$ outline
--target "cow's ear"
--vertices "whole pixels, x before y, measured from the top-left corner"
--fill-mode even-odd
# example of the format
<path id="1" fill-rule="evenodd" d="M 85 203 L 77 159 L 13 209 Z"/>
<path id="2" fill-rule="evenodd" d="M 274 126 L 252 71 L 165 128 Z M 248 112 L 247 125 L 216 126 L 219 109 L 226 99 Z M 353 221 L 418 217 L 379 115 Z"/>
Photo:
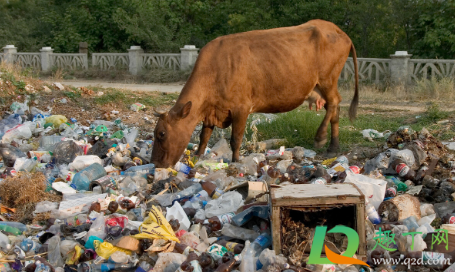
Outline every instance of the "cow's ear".
<path id="1" fill-rule="evenodd" d="M 189 114 L 192 106 L 192 102 L 190 101 L 186 103 L 180 110 L 177 114 L 178 118 L 182 119 L 186 118 Z"/>

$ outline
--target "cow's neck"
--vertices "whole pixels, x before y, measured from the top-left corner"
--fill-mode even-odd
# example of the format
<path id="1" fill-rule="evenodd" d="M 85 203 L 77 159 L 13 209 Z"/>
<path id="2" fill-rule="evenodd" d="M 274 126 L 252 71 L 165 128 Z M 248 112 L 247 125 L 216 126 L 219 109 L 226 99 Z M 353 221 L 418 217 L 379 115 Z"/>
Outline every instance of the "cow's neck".
<path id="1" fill-rule="evenodd" d="M 185 119 L 187 120 L 188 128 L 193 131 L 197 124 L 204 119 L 205 115 L 205 109 L 207 101 L 206 96 L 207 92 L 202 88 L 192 87 L 195 85 L 188 82 L 184 87 L 179 97 L 178 98 L 174 107 L 177 106 L 181 107 L 191 100 L 192 104 L 192 107 L 189 114 Z"/>

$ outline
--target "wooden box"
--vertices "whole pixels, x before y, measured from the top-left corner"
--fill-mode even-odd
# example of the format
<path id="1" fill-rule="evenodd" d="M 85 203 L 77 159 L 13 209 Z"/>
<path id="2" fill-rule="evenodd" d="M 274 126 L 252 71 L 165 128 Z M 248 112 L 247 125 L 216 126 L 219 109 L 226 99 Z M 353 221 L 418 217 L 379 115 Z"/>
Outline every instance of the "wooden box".
<path id="1" fill-rule="evenodd" d="M 282 214 L 287 213 L 289 209 L 293 213 L 296 220 L 301 220 L 306 217 L 305 213 L 312 213 L 311 216 L 318 215 L 313 213 L 323 212 L 325 216 L 330 213 L 336 216 L 330 216 L 327 219 L 328 232 L 333 226 L 345 223 L 349 221 L 350 227 L 356 230 L 359 235 L 359 248 L 356 254 L 359 259 L 366 260 L 365 210 L 365 200 L 364 196 L 358 188 L 352 184 L 334 184 L 330 185 L 308 184 L 293 184 L 270 189 L 271 193 L 270 201 L 271 207 L 271 215 L 273 239 L 273 247 L 277 255 L 281 253 L 282 245 Z M 316 222 L 312 222 L 308 224 L 316 224 Z M 308 247 L 305 252 L 309 249 Z"/>

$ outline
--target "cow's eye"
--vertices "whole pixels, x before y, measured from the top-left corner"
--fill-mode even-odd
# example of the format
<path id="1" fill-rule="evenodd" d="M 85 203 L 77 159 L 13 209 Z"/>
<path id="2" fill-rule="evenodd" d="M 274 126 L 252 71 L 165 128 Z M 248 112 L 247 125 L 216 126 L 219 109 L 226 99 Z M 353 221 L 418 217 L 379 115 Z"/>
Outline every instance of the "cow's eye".
<path id="1" fill-rule="evenodd" d="M 160 131 L 162 132 L 159 132 L 159 136 L 160 138 L 164 138 L 166 134 L 164 131 Z"/>

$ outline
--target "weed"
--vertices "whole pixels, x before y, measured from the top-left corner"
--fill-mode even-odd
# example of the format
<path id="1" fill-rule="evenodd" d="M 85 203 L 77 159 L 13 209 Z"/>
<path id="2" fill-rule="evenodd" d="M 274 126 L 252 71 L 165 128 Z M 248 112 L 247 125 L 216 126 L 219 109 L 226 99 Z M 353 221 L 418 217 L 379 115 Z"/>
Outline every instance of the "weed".
<path id="1" fill-rule="evenodd" d="M 443 111 L 441 111 L 439 106 L 437 103 L 433 102 L 427 107 L 425 114 L 427 119 L 432 122 L 435 122 L 442 119 L 447 118 L 450 114 L 450 113 Z"/>
<path id="2" fill-rule="evenodd" d="M 121 91 L 114 89 L 107 89 L 103 90 L 104 94 L 102 96 L 95 98 L 95 103 L 102 105 L 110 103 L 118 102 L 122 102 L 126 104 L 128 104 L 133 103 L 133 102 L 130 97 L 127 97 L 125 93 Z"/>
<path id="3" fill-rule="evenodd" d="M 63 94 L 69 98 L 74 100 L 75 99 L 81 97 L 81 93 L 79 92 L 73 92 L 69 91 L 67 92 L 63 92 Z"/>

